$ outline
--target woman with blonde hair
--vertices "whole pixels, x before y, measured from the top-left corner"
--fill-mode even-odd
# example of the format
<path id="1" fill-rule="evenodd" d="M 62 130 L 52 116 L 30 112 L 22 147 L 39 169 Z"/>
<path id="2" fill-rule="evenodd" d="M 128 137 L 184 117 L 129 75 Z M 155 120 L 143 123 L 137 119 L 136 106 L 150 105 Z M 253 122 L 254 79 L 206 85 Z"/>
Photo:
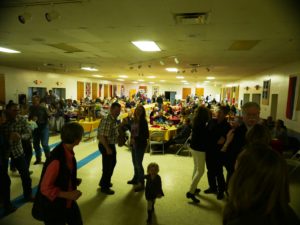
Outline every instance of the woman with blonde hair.
<path id="1" fill-rule="evenodd" d="M 286 162 L 279 154 L 271 149 L 268 145 L 257 143 L 246 146 L 244 151 L 238 156 L 235 167 L 235 171 L 229 183 L 229 200 L 225 207 L 223 217 L 223 225 L 287 225 L 285 224 L 293 225 L 300 224 L 299 220 L 289 205 L 290 198 L 289 193 L 289 186 Z"/>

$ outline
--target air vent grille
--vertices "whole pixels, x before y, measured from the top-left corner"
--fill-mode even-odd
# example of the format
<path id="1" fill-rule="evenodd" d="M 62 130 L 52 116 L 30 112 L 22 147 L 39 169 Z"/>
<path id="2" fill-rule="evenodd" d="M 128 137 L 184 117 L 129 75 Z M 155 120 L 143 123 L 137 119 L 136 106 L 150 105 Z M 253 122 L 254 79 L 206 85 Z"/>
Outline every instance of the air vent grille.
<path id="1" fill-rule="evenodd" d="M 197 12 L 193 13 L 182 13 L 174 14 L 175 21 L 177 24 L 190 25 L 200 25 L 207 24 L 208 22 L 208 18 L 209 14 L 206 12 Z"/>

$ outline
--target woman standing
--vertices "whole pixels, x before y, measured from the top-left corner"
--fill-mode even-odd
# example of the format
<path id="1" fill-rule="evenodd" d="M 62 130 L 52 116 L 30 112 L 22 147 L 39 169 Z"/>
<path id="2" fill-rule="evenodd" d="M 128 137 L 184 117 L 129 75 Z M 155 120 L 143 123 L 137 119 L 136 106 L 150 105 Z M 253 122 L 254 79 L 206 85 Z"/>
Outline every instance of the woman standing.
<path id="1" fill-rule="evenodd" d="M 210 119 L 210 114 L 208 109 L 204 107 L 198 107 L 195 114 L 192 125 L 192 136 L 190 145 L 193 158 L 194 162 L 194 168 L 192 178 L 192 183 L 189 192 L 186 193 L 186 197 L 192 199 L 194 203 L 198 203 L 201 201 L 194 196 L 198 193 L 201 191 L 197 187 L 200 180 L 203 175 L 205 166 L 205 156 L 206 146 L 207 146 L 206 142 L 208 138 L 208 131 L 207 124 Z"/>
<path id="2" fill-rule="evenodd" d="M 132 160 L 134 168 L 134 174 L 133 178 L 129 181 L 126 183 L 131 184 L 137 184 L 136 188 L 135 186 L 135 191 L 138 192 L 144 190 L 144 169 L 142 164 L 144 156 L 144 153 L 147 146 L 147 140 L 149 137 L 149 133 L 148 124 L 146 118 L 146 114 L 145 109 L 142 105 L 138 105 L 135 110 L 134 113 L 134 117 L 133 122 L 131 128 L 131 136 L 132 156 Z"/>

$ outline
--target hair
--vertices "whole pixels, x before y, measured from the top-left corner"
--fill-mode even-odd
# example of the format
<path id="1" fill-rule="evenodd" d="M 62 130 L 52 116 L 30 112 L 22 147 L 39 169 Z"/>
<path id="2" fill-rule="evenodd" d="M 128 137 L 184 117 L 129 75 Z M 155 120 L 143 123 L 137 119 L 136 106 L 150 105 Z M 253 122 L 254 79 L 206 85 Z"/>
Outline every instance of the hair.
<path id="1" fill-rule="evenodd" d="M 248 102 L 246 103 L 242 106 L 242 114 L 244 114 L 247 109 L 250 108 L 254 107 L 258 109 L 259 111 L 260 109 L 259 103 L 258 105 L 256 102 Z"/>
<path id="2" fill-rule="evenodd" d="M 84 129 L 83 128 L 79 123 L 75 122 L 70 122 L 72 123 L 67 123 L 62 127 L 61 134 L 61 139 L 63 143 L 68 144 L 73 144 L 76 140 L 81 139 L 84 133 Z"/>
<path id="3" fill-rule="evenodd" d="M 157 163 L 153 162 L 151 162 L 147 167 L 147 171 L 149 174 L 149 170 L 152 168 L 154 168 L 157 174 L 159 171 L 159 165 Z"/>
<path id="4" fill-rule="evenodd" d="M 225 207 L 223 216 L 223 224 L 244 214 L 247 213 L 255 212 L 262 216 L 267 215 L 273 215 L 274 212 L 280 212 L 279 217 L 287 214 L 289 198 L 289 189 L 287 167 L 285 160 L 276 152 L 271 149 L 268 145 L 260 144 L 249 144 L 245 149 L 238 157 L 236 165 L 236 169 L 229 183 L 229 200 Z"/>
<path id="5" fill-rule="evenodd" d="M 111 109 L 117 108 L 121 108 L 121 106 L 118 102 L 114 102 L 113 104 L 112 102 Z"/>
<path id="6" fill-rule="evenodd" d="M 198 107 L 195 112 L 194 115 L 195 113 L 192 124 L 194 125 L 192 126 L 198 126 L 199 124 L 203 124 L 208 122 L 210 119 L 210 114 L 208 109 L 204 107 Z"/>
<path id="7" fill-rule="evenodd" d="M 279 125 L 280 128 L 286 128 L 286 127 L 283 120 L 279 119 L 275 122 Z"/>
<path id="8" fill-rule="evenodd" d="M 269 129 L 265 126 L 260 124 L 255 124 L 246 134 L 246 139 L 248 143 L 259 143 L 269 145 L 271 141 L 271 134 Z"/>
<path id="9" fill-rule="evenodd" d="M 143 105 L 139 104 L 136 108 L 134 114 L 134 121 L 138 122 L 144 120 L 146 120 L 146 113 L 145 109 Z M 136 117 L 137 110 L 140 110 L 141 114 L 140 113 L 139 117 Z"/>
<path id="10" fill-rule="evenodd" d="M 218 112 L 219 111 L 223 112 L 225 116 L 229 113 L 230 109 L 229 111 L 228 108 L 225 106 L 221 106 L 218 108 Z"/>
<path id="11" fill-rule="evenodd" d="M 6 110 L 10 110 L 12 107 L 17 106 L 19 105 L 17 104 L 12 101 L 13 102 L 9 102 L 6 106 Z"/>

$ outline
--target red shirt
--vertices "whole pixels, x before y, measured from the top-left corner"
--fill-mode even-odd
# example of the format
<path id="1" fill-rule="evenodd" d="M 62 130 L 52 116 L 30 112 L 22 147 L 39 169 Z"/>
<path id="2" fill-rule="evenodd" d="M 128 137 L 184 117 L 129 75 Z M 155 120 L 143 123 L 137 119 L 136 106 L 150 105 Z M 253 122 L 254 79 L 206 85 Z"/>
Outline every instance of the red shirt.
<path id="1" fill-rule="evenodd" d="M 60 165 L 59 160 L 53 160 L 48 166 L 42 180 L 40 189 L 41 193 L 47 197 L 50 201 L 54 201 L 57 197 L 60 191 L 61 191 L 60 187 L 55 186 L 55 182 L 58 176 L 59 170 Z M 66 159 L 67 167 L 71 170 L 73 169 L 75 165 L 73 163 L 74 151 L 72 150 L 67 150 L 64 144 L 63 145 Z M 70 176 L 68 191 L 72 191 L 72 187 L 71 178 Z M 67 208 L 71 208 L 72 200 L 67 200 Z"/>

